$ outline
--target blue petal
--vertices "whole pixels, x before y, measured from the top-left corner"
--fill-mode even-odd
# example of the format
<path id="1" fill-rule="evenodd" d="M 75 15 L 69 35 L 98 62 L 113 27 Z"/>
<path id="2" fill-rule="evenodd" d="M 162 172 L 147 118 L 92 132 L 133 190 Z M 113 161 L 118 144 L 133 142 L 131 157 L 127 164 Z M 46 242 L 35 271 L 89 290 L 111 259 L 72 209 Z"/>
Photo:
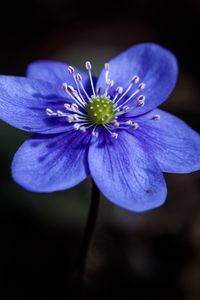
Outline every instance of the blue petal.
<path id="1" fill-rule="evenodd" d="M 159 109 L 157 109 L 139 118 L 134 120 L 139 123 L 140 127 L 136 130 L 134 134 L 145 144 L 148 152 L 150 151 L 156 158 L 163 172 L 176 173 L 188 173 L 200 170 L 200 135 L 189 127 L 189 126 L 178 118 L 170 114 Z M 159 121 L 154 121 L 150 119 L 157 113 L 161 117 Z"/>
<path id="2" fill-rule="evenodd" d="M 23 78 L 24 77 L 4 76 L 0 76 L 0 119 L 15 127 L 29 132 L 48 133 L 54 133 L 66 131 L 67 126 L 68 126 L 65 118 L 48 117 L 46 113 L 46 108 L 50 108 L 56 111 L 57 109 L 64 110 L 63 105 L 66 102 L 70 103 L 72 101 L 66 97 L 66 93 L 62 90 L 61 86 L 57 86 L 50 83 L 38 80 Z"/>
<path id="3" fill-rule="evenodd" d="M 75 82 L 72 75 L 69 74 L 68 69 L 67 69 L 69 65 L 65 63 L 53 61 L 36 61 L 34 62 L 33 62 L 28 66 L 26 75 L 30 78 L 38 79 L 53 83 L 59 85 L 60 85 L 65 82 L 70 85 L 72 85 L 75 89 Z M 85 88 L 89 95 L 92 95 L 92 91 L 90 83 L 88 74 L 77 68 L 74 70 L 82 76 L 82 81 Z M 94 78 L 93 77 L 94 84 L 96 83 L 96 79 Z"/>
<path id="4" fill-rule="evenodd" d="M 139 44 L 130 48 L 110 61 L 110 79 L 114 80 L 114 86 L 110 90 L 111 95 L 113 96 L 115 90 L 118 86 L 122 86 L 125 90 L 130 83 L 133 76 L 137 75 L 141 78 L 140 82 L 144 82 L 147 86 L 140 92 L 146 97 L 145 106 L 141 107 L 135 107 L 133 113 L 135 116 L 149 111 L 156 107 L 168 98 L 174 87 L 177 79 L 178 69 L 176 58 L 171 52 L 158 45 L 150 43 L 143 44 Z M 102 71 L 96 86 L 105 88 L 105 71 Z M 136 106 L 137 95 L 130 101 L 131 106 Z M 137 89 L 136 86 L 131 89 L 127 95 L 129 96 Z"/>
<path id="5" fill-rule="evenodd" d="M 26 141 L 19 149 L 15 155 L 12 164 L 12 175 L 15 181 L 27 190 L 37 192 L 52 192 L 66 189 L 76 185 L 85 179 L 89 173 L 87 159 L 88 145 L 90 137 L 88 134 L 75 131 L 72 131 L 64 134 L 54 135 L 36 135 Z"/>
<path id="6" fill-rule="evenodd" d="M 97 185 L 104 195 L 112 202 L 122 207 L 132 211 L 145 211 L 160 206 L 165 201 L 166 195 L 166 186 L 164 178 L 157 163 L 153 157 L 142 148 L 139 141 L 127 132 L 121 132 L 119 134 L 118 139 L 115 140 L 106 134 L 102 139 L 99 135 L 98 140 L 92 143 L 89 149 L 89 167 L 92 175 Z"/>

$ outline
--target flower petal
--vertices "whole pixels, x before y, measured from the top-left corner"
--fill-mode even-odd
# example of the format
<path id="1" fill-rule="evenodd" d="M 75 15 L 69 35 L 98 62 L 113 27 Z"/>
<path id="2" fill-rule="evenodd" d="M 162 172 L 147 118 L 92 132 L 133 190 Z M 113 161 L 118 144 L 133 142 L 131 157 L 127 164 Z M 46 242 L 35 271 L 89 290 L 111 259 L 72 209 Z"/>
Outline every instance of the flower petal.
<path id="1" fill-rule="evenodd" d="M 136 102 L 137 96 L 133 97 L 130 104 L 135 106 L 133 113 L 135 116 L 149 111 L 156 107 L 168 98 L 174 87 L 177 79 L 178 69 L 176 58 L 171 52 L 158 45 L 150 43 L 146 43 L 142 44 L 139 44 L 130 48 L 113 59 L 109 62 L 110 68 L 109 78 L 114 80 L 114 86 L 110 88 L 109 92 L 113 95 L 115 90 L 118 86 L 122 86 L 125 91 L 134 75 L 140 76 L 140 83 L 144 82 L 146 86 L 141 92 L 146 98 L 144 107 L 136 106 Z M 105 88 L 105 71 L 103 70 L 97 83 L 97 87 Z M 138 85 L 136 85 L 126 94 L 129 96 L 136 90 Z"/>
<path id="2" fill-rule="evenodd" d="M 50 108 L 56 111 L 58 109 L 64 110 L 63 105 L 66 102 L 72 102 L 66 95 L 64 91 L 60 87 L 44 81 L 29 79 L 23 77 L 5 76 L 0 76 L 0 119 L 15 127 L 26 131 L 42 133 L 55 133 L 65 131 L 68 125 L 65 118 L 49 117 L 46 113 L 46 108 Z"/>
<path id="3" fill-rule="evenodd" d="M 134 133 L 139 139 L 145 143 L 150 152 L 154 155 L 158 162 L 163 172 L 176 173 L 188 173 L 200 170 L 200 135 L 188 126 L 188 125 L 178 118 L 166 112 L 159 109 L 156 109 L 149 113 L 134 120 L 141 126 Z M 160 121 L 155 121 L 151 120 L 154 115 L 160 115 Z"/>
<path id="4" fill-rule="evenodd" d="M 53 61 L 35 61 L 30 64 L 27 68 L 27 72 L 26 73 L 27 77 L 31 78 L 38 79 L 53 83 L 54 84 L 61 85 L 66 82 L 67 84 L 72 85 L 75 89 L 75 82 L 72 75 L 68 72 L 68 69 L 67 69 L 69 65 L 65 63 Z M 87 74 L 78 68 L 74 68 L 76 69 L 74 70 L 82 76 L 82 81 L 85 88 L 89 95 L 92 95 L 92 91 L 88 74 Z M 97 80 L 93 77 L 94 83 L 95 84 Z"/>
<path id="5" fill-rule="evenodd" d="M 15 155 L 12 164 L 12 175 L 15 181 L 29 191 L 42 192 L 52 192 L 66 189 L 76 185 L 86 178 L 89 173 L 87 159 L 88 146 L 90 135 L 74 131 L 72 131 L 64 134 L 54 135 L 36 135 L 24 142 Z"/>
<path id="6" fill-rule="evenodd" d="M 141 146 L 139 141 L 127 132 L 121 131 L 119 134 L 118 139 L 114 139 L 107 135 L 102 138 L 99 136 L 98 140 L 92 143 L 89 149 L 89 167 L 92 175 L 97 185 L 104 195 L 112 202 L 126 209 L 139 212 L 140 211 L 145 211 L 160 206 L 165 201 L 166 195 L 166 186 L 164 178 L 157 163 L 154 158 L 147 154 Z"/>

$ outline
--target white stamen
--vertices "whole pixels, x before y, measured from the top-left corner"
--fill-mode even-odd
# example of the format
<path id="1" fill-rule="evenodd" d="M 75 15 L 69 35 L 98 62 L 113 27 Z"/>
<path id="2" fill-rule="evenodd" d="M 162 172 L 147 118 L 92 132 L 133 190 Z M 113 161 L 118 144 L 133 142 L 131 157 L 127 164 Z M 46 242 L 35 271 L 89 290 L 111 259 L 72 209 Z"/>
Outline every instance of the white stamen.
<path id="1" fill-rule="evenodd" d="M 88 71 L 89 76 L 92 89 L 93 95 L 96 96 L 95 92 L 94 87 L 92 76 L 91 72 L 92 66 L 90 62 L 88 60 L 85 64 L 85 66 Z"/>
<path id="2" fill-rule="evenodd" d="M 85 95 L 90 102 L 91 100 L 83 85 L 82 81 L 79 82 L 79 83 Z"/>
<path id="3" fill-rule="evenodd" d="M 75 71 L 73 67 L 72 66 L 68 66 L 68 70 L 71 75 L 74 74 Z"/>
<path id="4" fill-rule="evenodd" d="M 80 99 L 78 92 L 72 87 L 74 86 L 68 85 L 65 83 L 63 83 L 63 87 L 64 89 L 71 97 L 78 105 L 79 106 L 81 106 L 84 110 L 86 102 L 83 102 L 81 98 Z"/>
<path id="5" fill-rule="evenodd" d="M 113 86 L 114 85 L 114 81 L 110 79 L 108 79 L 106 83 L 106 87 L 104 95 L 106 97 L 108 93 L 109 88 Z"/>
<path id="6" fill-rule="evenodd" d="M 145 102 L 145 96 L 141 95 L 140 95 L 137 100 L 137 106 L 144 106 Z"/>
<path id="7" fill-rule="evenodd" d="M 73 116 L 69 115 L 67 117 L 67 121 L 70 123 L 74 121 L 74 120 Z"/>
<path id="8" fill-rule="evenodd" d="M 92 65 L 91 65 L 90 61 L 86 61 L 85 66 L 88 71 L 92 69 Z"/>
<path id="9" fill-rule="evenodd" d="M 83 106 L 87 105 L 86 104 L 86 102 L 82 95 L 81 90 L 80 92 L 79 84 L 82 79 L 81 75 L 79 74 L 75 74 L 74 72 L 73 76 L 77 89 L 77 91 L 76 91 L 78 95 L 78 97 L 77 97 Z"/>
<path id="10" fill-rule="evenodd" d="M 116 105 L 118 104 L 121 99 L 123 99 L 123 97 L 127 94 L 134 84 L 138 83 L 140 79 L 139 78 L 137 75 L 134 75 L 131 80 L 131 82 L 128 87 L 118 100 L 117 99 Z M 129 101 L 126 101 L 126 102 L 130 101 L 128 99 L 130 98 L 130 97 L 127 99 Z M 133 95 L 134 97 L 134 93 L 135 93 L 134 91 Z M 132 98 L 132 95 L 131 96 Z"/>
<path id="11" fill-rule="evenodd" d="M 110 66 L 109 63 L 105 63 L 104 66 L 105 71 L 109 71 L 110 70 Z"/>
<path id="12" fill-rule="evenodd" d="M 118 134 L 114 132 L 114 133 L 111 134 L 114 139 L 117 139 L 118 138 Z"/>
<path id="13" fill-rule="evenodd" d="M 134 92 L 133 93 L 125 102 L 118 106 L 118 108 L 120 108 L 125 104 L 129 102 L 134 96 L 140 92 L 140 89 L 138 89 Z M 116 101 L 116 103 L 117 103 L 117 102 Z"/>
<path id="14" fill-rule="evenodd" d="M 97 138 L 99 134 L 96 130 L 97 124 L 92 131 L 92 135 Z"/>
<path id="15" fill-rule="evenodd" d="M 75 130 L 79 130 L 80 128 L 80 124 L 76 123 L 73 125 L 73 127 Z"/>
<path id="16" fill-rule="evenodd" d="M 78 82 L 82 81 L 82 77 L 78 72 L 76 75 L 76 78 Z"/>
<path id="17" fill-rule="evenodd" d="M 105 81 L 107 85 L 107 81 L 109 80 L 109 73 L 110 67 L 109 63 L 105 63 L 104 65 L 105 73 Z"/>
<path id="18" fill-rule="evenodd" d="M 92 135 L 96 138 L 98 137 L 99 133 L 95 131 L 92 131 Z"/>
<path id="19" fill-rule="evenodd" d="M 133 84 L 137 84 L 138 83 L 140 79 L 139 76 L 135 75 L 132 77 L 132 82 Z"/>
<path id="20" fill-rule="evenodd" d="M 141 91 L 142 90 L 145 88 L 146 84 L 142 82 L 142 84 L 141 82 L 138 87 Z"/>
<path id="21" fill-rule="evenodd" d="M 114 127 L 119 127 L 120 125 L 120 123 L 118 121 L 114 120 L 113 123 Z"/>
<path id="22" fill-rule="evenodd" d="M 71 110 L 71 105 L 67 103 L 66 104 L 65 102 L 64 107 L 66 110 Z"/>
<path id="23" fill-rule="evenodd" d="M 53 112 L 54 111 L 49 108 L 46 109 L 46 114 L 49 116 L 57 115 Z"/>
<path id="24" fill-rule="evenodd" d="M 139 128 L 139 124 L 134 122 L 131 126 L 134 130 L 135 129 Z"/>
<path id="25" fill-rule="evenodd" d="M 74 102 L 71 106 L 71 110 L 74 112 L 78 112 L 79 110 L 79 108 L 77 104 L 75 103 Z"/>
<path id="26" fill-rule="evenodd" d="M 86 132 L 86 127 L 85 126 L 82 126 L 78 129 L 81 130 L 79 131 Z"/>
<path id="27" fill-rule="evenodd" d="M 124 112 L 128 112 L 130 109 L 130 107 L 129 106 L 125 106 L 122 108 Z"/>
<path id="28" fill-rule="evenodd" d="M 57 110 L 57 116 L 59 117 L 63 117 L 68 115 L 59 110 Z"/>
<path id="29" fill-rule="evenodd" d="M 161 115 L 156 114 L 157 115 L 155 115 L 150 119 L 157 121 L 158 119 L 159 121 L 161 117 L 159 116 Z"/>
<path id="30" fill-rule="evenodd" d="M 118 94 L 122 94 L 123 90 L 123 87 L 119 86 L 116 90 L 116 91 Z"/>
<path id="31" fill-rule="evenodd" d="M 67 83 L 63 83 L 62 86 L 62 88 L 65 89 L 63 90 L 67 92 L 67 87 L 68 87 Z"/>
<path id="32" fill-rule="evenodd" d="M 125 122 L 125 124 L 131 126 L 133 124 L 132 120 L 129 120 Z"/>
<path id="33" fill-rule="evenodd" d="M 73 87 L 74 86 L 68 85 L 67 84 L 67 89 L 70 93 L 74 94 L 75 90 Z"/>
<path id="34" fill-rule="evenodd" d="M 80 116 L 76 115 L 78 114 L 73 114 L 73 119 L 79 121 Z M 82 119 L 82 118 L 81 117 L 81 119 Z"/>
<path id="35" fill-rule="evenodd" d="M 110 79 L 107 81 L 107 86 L 110 87 L 112 87 L 114 85 L 114 81 Z"/>
<path id="36" fill-rule="evenodd" d="M 100 87 L 99 86 L 96 90 L 97 97 L 98 95 L 99 97 L 102 93 L 102 88 Z"/>
<path id="37" fill-rule="evenodd" d="M 124 89 L 120 86 L 118 87 L 117 88 L 115 92 L 115 97 L 113 99 L 113 103 L 114 103 L 119 95 L 122 94 L 123 90 Z"/>

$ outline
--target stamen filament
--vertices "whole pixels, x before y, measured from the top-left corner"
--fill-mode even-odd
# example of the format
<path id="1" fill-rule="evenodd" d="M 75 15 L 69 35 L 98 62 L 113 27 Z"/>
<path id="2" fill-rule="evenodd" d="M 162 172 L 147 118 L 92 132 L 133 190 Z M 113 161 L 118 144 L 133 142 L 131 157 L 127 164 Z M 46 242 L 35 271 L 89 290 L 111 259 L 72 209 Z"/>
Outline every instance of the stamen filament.
<path id="1" fill-rule="evenodd" d="M 130 101 L 134 96 L 140 92 L 140 89 L 137 89 L 128 99 L 119 106 L 117 108 L 119 109 L 120 108 Z"/>
<path id="2" fill-rule="evenodd" d="M 92 66 L 90 62 L 88 60 L 85 64 L 85 66 L 88 71 L 89 76 L 92 89 L 93 95 L 96 96 L 95 89 L 94 88 L 92 76 L 91 72 Z"/>

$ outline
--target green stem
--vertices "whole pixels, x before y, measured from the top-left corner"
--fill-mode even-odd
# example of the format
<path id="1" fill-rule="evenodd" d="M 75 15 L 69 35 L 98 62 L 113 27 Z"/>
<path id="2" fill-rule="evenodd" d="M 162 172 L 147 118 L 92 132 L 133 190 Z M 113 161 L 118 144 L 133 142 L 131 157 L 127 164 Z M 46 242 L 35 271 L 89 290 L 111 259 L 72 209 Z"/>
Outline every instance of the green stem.
<path id="1" fill-rule="evenodd" d="M 97 218 L 100 199 L 100 192 L 94 181 L 92 179 L 92 187 L 91 200 L 89 212 L 87 222 L 85 227 L 83 239 L 82 243 L 80 256 L 79 259 L 77 276 L 79 284 L 80 289 L 81 289 L 84 281 L 85 273 L 87 262 L 88 255 L 92 240 Z"/>

